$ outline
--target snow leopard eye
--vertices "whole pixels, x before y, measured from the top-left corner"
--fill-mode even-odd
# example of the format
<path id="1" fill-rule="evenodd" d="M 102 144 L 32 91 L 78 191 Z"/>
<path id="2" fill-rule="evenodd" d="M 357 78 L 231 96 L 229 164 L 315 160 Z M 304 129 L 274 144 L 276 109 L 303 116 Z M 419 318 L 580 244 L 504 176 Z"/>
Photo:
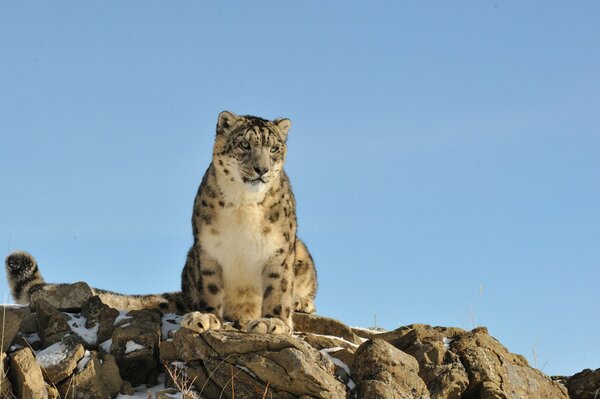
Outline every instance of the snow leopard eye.
<path id="1" fill-rule="evenodd" d="M 275 146 L 271 147 L 270 151 L 271 153 L 275 153 L 279 151 L 279 147 L 278 146 Z"/>
<path id="2" fill-rule="evenodd" d="M 239 147 L 243 149 L 244 150 L 248 150 L 250 149 L 250 145 L 249 142 L 245 141 L 242 141 L 239 145 Z"/>

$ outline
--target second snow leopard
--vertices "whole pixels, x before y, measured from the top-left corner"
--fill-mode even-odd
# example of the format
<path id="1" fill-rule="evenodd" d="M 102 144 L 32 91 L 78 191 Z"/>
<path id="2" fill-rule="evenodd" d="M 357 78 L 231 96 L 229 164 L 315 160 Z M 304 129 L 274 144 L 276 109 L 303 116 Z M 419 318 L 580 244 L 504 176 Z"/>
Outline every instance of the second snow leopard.
<path id="1" fill-rule="evenodd" d="M 95 293 L 109 306 L 120 309 L 135 309 L 157 307 L 167 311 L 175 308 L 190 312 L 183 317 L 182 326 L 198 332 L 220 328 L 223 320 L 233 321 L 236 326 L 253 332 L 290 333 L 293 328 L 291 313 L 295 311 L 311 313 L 315 311 L 314 302 L 317 287 L 315 267 L 307 248 L 296 236 L 297 227 L 294 198 L 288 178 L 283 169 L 285 159 L 287 135 L 291 124 L 288 119 L 267 120 L 252 116 L 241 116 L 225 111 L 219 114 L 212 161 L 205 174 L 195 199 L 192 220 L 194 242 L 188 253 L 186 263 L 182 273 L 182 292 L 153 295 L 125 295 L 94 289 Z M 44 283 L 35 259 L 25 252 L 17 251 L 6 258 L 7 274 L 13 297 L 17 303 L 27 303 L 32 292 L 53 285 Z"/>

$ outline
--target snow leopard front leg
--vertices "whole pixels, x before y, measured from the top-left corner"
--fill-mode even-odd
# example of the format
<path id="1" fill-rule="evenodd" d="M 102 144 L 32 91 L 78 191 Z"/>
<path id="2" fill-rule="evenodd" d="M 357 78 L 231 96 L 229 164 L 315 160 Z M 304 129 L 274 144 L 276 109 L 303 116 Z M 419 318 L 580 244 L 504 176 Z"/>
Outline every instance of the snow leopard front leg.
<path id="1" fill-rule="evenodd" d="M 275 255 L 264 267 L 262 275 L 263 283 L 262 318 L 252 321 L 247 325 L 246 330 L 250 332 L 281 334 L 291 334 L 293 330 L 293 323 L 292 318 L 293 292 L 292 288 L 294 275 L 293 272 L 293 253 Z"/>
<path id="2" fill-rule="evenodd" d="M 182 294 L 189 313 L 185 314 L 181 322 L 181 326 L 189 329 L 198 333 L 215 329 L 220 329 L 221 325 L 223 294 L 223 288 L 222 273 L 220 265 L 213 259 L 203 252 L 199 245 L 193 245 L 188 252 L 187 259 L 182 274 Z"/>

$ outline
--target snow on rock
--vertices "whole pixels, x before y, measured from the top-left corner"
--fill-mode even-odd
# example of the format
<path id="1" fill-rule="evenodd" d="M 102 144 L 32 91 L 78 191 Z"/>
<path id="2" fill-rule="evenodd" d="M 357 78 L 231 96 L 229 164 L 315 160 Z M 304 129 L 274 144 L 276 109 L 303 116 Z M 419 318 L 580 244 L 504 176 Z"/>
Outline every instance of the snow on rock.
<path id="1" fill-rule="evenodd" d="M 47 369 L 57 364 L 66 359 L 69 350 L 62 342 L 58 342 L 37 353 L 36 358 L 37 363 L 43 368 Z"/>
<path id="2" fill-rule="evenodd" d="M 177 315 L 173 313 L 167 313 L 162 316 L 161 325 L 161 336 L 163 340 L 169 338 L 169 336 L 172 331 L 176 331 L 180 328 L 180 324 L 182 317 L 181 315 Z"/>
<path id="3" fill-rule="evenodd" d="M 64 312 L 69 318 L 68 323 L 70 327 L 73 332 L 81 337 L 87 344 L 91 345 L 95 345 L 97 341 L 97 336 L 99 324 L 97 324 L 91 328 L 86 328 L 86 318 L 78 314 Z"/>
<path id="4" fill-rule="evenodd" d="M 145 349 L 145 346 L 139 344 L 131 340 L 126 342 L 126 348 L 125 352 L 126 354 L 137 351 L 138 350 Z"/>

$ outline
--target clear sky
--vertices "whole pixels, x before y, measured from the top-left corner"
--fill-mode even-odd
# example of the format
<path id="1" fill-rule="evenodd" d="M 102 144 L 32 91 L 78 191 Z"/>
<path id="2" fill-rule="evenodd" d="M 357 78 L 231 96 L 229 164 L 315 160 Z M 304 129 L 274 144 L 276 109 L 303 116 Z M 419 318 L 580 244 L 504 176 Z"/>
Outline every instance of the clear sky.
<path id="1" fill-rule="evenodd" d="M 319 274 L 318 312 L 354 325 L 394 327 L 415 323 L 471 328 L 482 324 L 513 352 L 521 353 L 548 374 L 566 374 L 600 366 L 600 5 L 596 1 L 274 1 L 17 2 L 2 1 L 0 8 L 0 240 L 6 251 L 23 248 L 36 256 L 48 282 L 86 281 L 93 286 L 128 293 L 148 293 L 179 289 L 181 269 L 192 238 L 190 220 L 194 195 L 210 159 L 217 114 L 224 109 L 271 118 L 290 117 L 293 123 L 289 138 L 287 168 L 296 194 L 300 234 L 314 254 Z M 6 278 L 2 272 L 0 288 L 7 298 Z"/>

